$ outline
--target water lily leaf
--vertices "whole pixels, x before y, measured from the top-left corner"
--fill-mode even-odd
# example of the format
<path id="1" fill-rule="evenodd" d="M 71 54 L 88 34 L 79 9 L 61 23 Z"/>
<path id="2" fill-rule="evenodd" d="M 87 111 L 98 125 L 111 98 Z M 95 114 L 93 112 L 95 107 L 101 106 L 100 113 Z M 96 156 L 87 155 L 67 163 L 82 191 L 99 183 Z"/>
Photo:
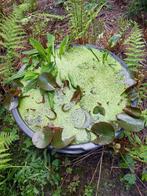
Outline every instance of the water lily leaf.
<path id="1" fill-rule="evenodd" d="M 138 132 L 142 130 L 145 126 L 145 122 L 144 121 L 140 119 L 136 119 L 126 114 L 125 114 L 121 113 L 123 114 L 118 114 L 117 117 L 119 126 L 122 128 L 123 128 L 128 131 Z"/>
<path id="2" fill-rule="evenodd" d="M 114 140 L 115 136 L 115 131 L 112 125 L 106 122 L 101 122 L 94 124 L 91 129 L 91 131 L 97 135 L 98 136 L 96 140 L 93 141 L 94 143 L 103 145 L 111 143 Z"/>
<path id="3" fill-rule="evenodd" d="M 78 85 L 77 88 L 72 97 L 70 101 L 73 102 L 78 103 L 80 101 L 83 94 L 80 87 Z"/>
<path id="4" fill-rule="evenodd" d="M 53 132 L 54 136 L 53 134 L 53 140 L 52 138 L 51 144 L 53 147 L 58 149 L 63 148 L 67 146 L 73 142 L 75 140 L 75 136 L 73 136 L 63 141 L 62 139 L 62 135 L 63 129 L 64 128 L 56 127 L 54 129 L 53 127 Z"/>
<path id="5" fill-rule="evenodd" d="M 122 110 L 124 111 L 124 112 L 129 115 L 133 117 L 138 118 L 141 116 L 141 109 L 137 107 L 128 106 Z"/>
<path id="6" fill-rule="evenodd" d="M 55 79 L 50 73 L 45 72 L 41 74 L 38 78 L 38 85 L 42 90 L 49 91 L 54 91 L 57 86 L 58 86 Z"/>
<path id="7" fill-rule="evenodd" d="M 105 111 L 104 107 L 103 107 L 100 105 L 96 106 L 93 110 L 93 113 L 96 114 L 100 113 L 100 114 L 104 116 L 105 115 Z"/>
<path id="8" fill-rule="evenodd" d="M 76 109 L 76 110 L 72 112 L 71 116 L 71 120 L 75 128 L 81 129 L 82 128 L 88 128 L 92 122 L 92 119 L 89 113 L 85 110 L 80 108 L 81 109 Z"/>
<path id="9" fill-rule="evenodd" d="M 46 148 L 50 143 L 53 137 L 53 133 L 52 132 L 48 130 L 48 132 L 36 132 L 33 134 L 32 141 L 35 146 L 40 149 Z"/>

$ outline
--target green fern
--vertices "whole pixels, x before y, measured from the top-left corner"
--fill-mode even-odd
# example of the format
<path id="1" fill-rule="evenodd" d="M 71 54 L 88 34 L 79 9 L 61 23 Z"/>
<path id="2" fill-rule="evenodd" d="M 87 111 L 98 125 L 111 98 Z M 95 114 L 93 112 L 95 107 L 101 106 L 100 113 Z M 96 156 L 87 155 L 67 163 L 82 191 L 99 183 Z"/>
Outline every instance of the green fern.
<path id="1" fill-rule="evenodd" d="M 14 61 L 20 56 L 20 52 L 22 48 L 23 50 L 23 43 L 25 39 L 25 34 L 24 32 L 21 24 L 20 21 L 22 19 L 23 15 L 27 8 L 27 4 L 22 4 L 14 9 L 13 13 L 10 16 L 6 17 L 4 15 L 0 23 L 0 45 L 2 49 L 2 56 L 0 56 L 0 75 L 2 75 L 4 79 L 5 78 L 11 76 L 13 73 L 13 67 Z"/>
<path id="2" fill-rule="evenodd" d="M 1 170 L 5 169 L 11 165 L 9 163 L 11 159 L 10 157 L 10 153 L 8 152 L 9 148 L 9 147 L 12 143 L 14 141 L 17 139 L 18 139 L 18 134 L 17 136 L 16 132 L 1 132 L 0 135 L 0 170 Z"/>
<path id="3" fill-rule="evenodd" d="M 145 44 L 144 44 L 142 32 L 137 23 L 135 22 L 131 32 L 131 34 L 127 40 L 125 41 L 125 45 L 129 46 L 127 48 L 127 49 L 125 61 L 128 65 L 131 71 L 136 71 L 140 66 L 140 62 L 143 61 L 144 48 Z"/>

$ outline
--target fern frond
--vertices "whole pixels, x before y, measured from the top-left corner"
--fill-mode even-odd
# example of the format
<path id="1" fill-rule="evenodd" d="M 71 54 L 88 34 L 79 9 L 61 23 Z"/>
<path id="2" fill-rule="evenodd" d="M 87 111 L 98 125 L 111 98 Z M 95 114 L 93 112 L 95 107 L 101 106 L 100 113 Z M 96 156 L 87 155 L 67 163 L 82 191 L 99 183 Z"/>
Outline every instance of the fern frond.
<path id="1" fill-rule="evenodd" d="M 7 168 L 7 167 L 11 165 L 9 163 L 11 159 L 10 157 L 10 153 L 8 153 L 9 148 L 9 144 L 10 146 L 14 140 L 15 141 L 17 138 L 18 140 L 18 134 L 17 136 L 16 132 L 1 132 L 0 135 L 0 170 Z"/>
<path id="2" fill-rule="evenodd" d="M 20 49 L 23 49 L 23 45 L 25 38 L 25 34 L 19 20 L 19 17 L 20 11 L 18 15 L 17 16 L 16 11 L 7 17 L 3 16 L 3 17 L 0 24 L 0 43 L 3 48 L 5 52 L 5 58 L 1 58 L 0 73 L 1 75 L 2 73 L 4 78 L 12 75 L 13 71 L 13 64 L 14 60 L 20 56 Z"/>
<path id="3" fill-rule="evenodd" d="M 131 34 L 127 40 L 126 40 L 124 44 L 127 45 L 127 52 L 125 53 L 127 57 L 126 56 L 125 61 L 128 65 L 130 69 L 130 70 L 135 71 L 138 67 L 139 69 L 140 63 L 142 60 L 143 62 L 144 51 L 144 47 L 145 45 L 143 39 L 143 35 L 141 30 L 136 22 L 135 22 L 131 32 Z"/>

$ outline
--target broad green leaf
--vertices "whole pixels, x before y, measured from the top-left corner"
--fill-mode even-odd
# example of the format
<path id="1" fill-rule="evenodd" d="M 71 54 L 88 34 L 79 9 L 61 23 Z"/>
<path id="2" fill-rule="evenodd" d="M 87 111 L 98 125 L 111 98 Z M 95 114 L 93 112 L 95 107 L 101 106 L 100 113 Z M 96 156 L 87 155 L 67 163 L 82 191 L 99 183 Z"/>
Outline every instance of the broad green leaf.
<path id="1" fill-rule="evenodd" d="M 38 54 L 38 50 L 36 49 L 32 49 L 30 50 L 21 52 L 23 53 L 21 54 L 30 55 L 30 56 Z"/>
<path id="2" fill-rule="evenodd" d="M 94 124 L 91 129 L 92 132 L 96 135 L 97 135 L 97 139 L 94 141 L 92 142 L 103 145 L 111 143 L 114 139 L 115 137 L 115 133 L 114 129 L 112 125 L 106 122 L 101 122 Z"/>
<path id="3" fill-rule="evenodd" d="M 46 52 L 44 48 L 40 42 L 35 39 L 31 38 L 30 37 L 30 42 L 34 49 L 35 48 L 37 50 L 41 57 L 44 57 L 42 58 L 47 59 Z"/>
<path id="4" fill-rule="evenodd" d="M 27 80 L 25 81 L 30 80 L 37 79 L 39 75 L 40 74 L 33 71 L 29 71 L 25 73 L 24 80 Z"/>
<path id="5" fill-rule="evenodd" d="M 48 33 L 47 36 L 47 46 L 49 49 L 52 55 L 54 55 L 55 52 L 54 51 L 55 37 L 56 36 L 52 36 L 54 35 Z"/>
<path id="6" fill-rule="evenodd" d="M 128 131 L 138 132 L 142 130 L 142 128 L 143 130 L 145 126 L 145 122 L 144 121 L 140 119 L 136 119 L 126 114 L 121 113 L 123 114 L 118 114 L 117 117 L 119 126 L 125 130 Z"/>
<path id="7" fill-rule="evenodd" d="M 54 91 L 57 86 L 58 88 L 57 82 L 56 84 L 56 79 L 49 73 L 45 72 L 41 74 L 38 78 L 38 85 L 40 89 L 47 91 Z"/>
<path id="8" fill-rule="evenodd" d="M 13 81 L 14 80 L 22 78 L 25 74 L 25 70 L 24 72 L 19 72 L 15 74 L 9 78 L 7 79 L 5 83 L 9 83 Z"/>
<path id="9" fill-rule="evenodd" d="M 31 80 L 30 80 L 24 88 L 24 90 L 23 88 L 24 92 L 26 92 L 32 89 L 35 89 L 37 86 L 37 79 L 36 78 Z"/>
<path id="10" fill-rule="evenodd" d="M 66 36 L 61 43 L 59 49 L 59 56 L 61 59 L 62 55 L 64 55 L 64 54 L 67 50 L 69 46 L 69 36 Z"/>
<path id="11" fill-rule="evenodd" d="M 54 108 L 54 95 L 55 97 L 54 92 L 48 92 L 48 101 L 51 109 L 53 110 Z"/>

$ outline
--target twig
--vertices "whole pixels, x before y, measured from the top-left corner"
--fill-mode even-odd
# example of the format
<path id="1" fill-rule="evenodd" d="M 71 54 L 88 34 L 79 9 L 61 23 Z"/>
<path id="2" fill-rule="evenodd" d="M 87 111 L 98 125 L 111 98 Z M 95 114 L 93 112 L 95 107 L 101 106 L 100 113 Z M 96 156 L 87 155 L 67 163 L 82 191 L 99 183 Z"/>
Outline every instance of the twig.
<path id="1" fill-rule="evenodd" d="M 136 183 L 136 187 L 138 191 L 140 196 L 143 196 L 138 186 L 137 185 Z"/>
<path id="2" fill-rule="evenodd" d="M 98 193 L 100 181 L 102 168 L 103 157 L 104 153 L 104 148 L 103 148 L 100 160 L 100 166 L 98 179 L 97 183 L 96 194 L 95 196 L 98 196 Z"/>
<path id="3" fill-rule="evenodd" d="M 91 156 L 92 155 L 96 154 L 101 153 L 101 150 L 96 150 L 94 151 L 93 151 L 83 156 L 73 163 L 73 166 L 76 165 L 80 164 L 81 162 L 82 161 L 87 158 Z"/>
<path id="4" fill-rule="evenodd" d="M 100 165 L 100 160 L 99 160 L 96 167 L 94 172 L 90 181 L 90 185 L 92 183 L 98 169 L 99 163 Z"/>

